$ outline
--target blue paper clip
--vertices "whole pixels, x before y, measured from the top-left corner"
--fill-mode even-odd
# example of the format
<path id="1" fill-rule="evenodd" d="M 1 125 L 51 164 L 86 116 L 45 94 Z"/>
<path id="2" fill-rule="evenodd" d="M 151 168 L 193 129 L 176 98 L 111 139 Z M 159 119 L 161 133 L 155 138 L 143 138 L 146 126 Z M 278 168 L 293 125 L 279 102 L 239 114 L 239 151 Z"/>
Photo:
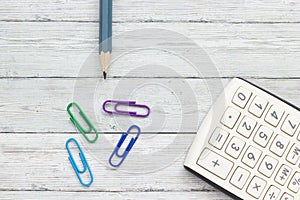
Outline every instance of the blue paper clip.
<path id="1" fill-rule="evenodd" d="M 132 148 L 139 137 L 141 131 L 139 127 L 135 125 L 132 125 L 127 131 L 126 133 L 122 134 L 122 135 L 114 150 L 111 155 L 109 159 L 109 164 L 113 167 L 117 168 L 120 167 L 127 156 Z M 130 132 L 131 132 L 132 128 L 133 130 L 135 127 L 138 131 L 137 134 L 135 138 L 131 138 L 131 140 L 123 153 L 120 156 L 119 150 Z M 119 158 L 121 158 L 120 162 L 118 164 L 114 164 L 113 165 L 112 160 L 114 156 L 115 155 Z"/>
<path id="2" fill-rule="evenodd" d="M 67 140 L 66 144 L 66 148 L 69 154 L 69 160 L 80 182 L 83 186 L 88 187 L 93 183 L 93 175 L 87 162 L 84 154 L 79 144 L 76 139 L 72 138 L 71 138 Z M 81 171 L 76 164 L 74 159 L 68 146 L 71 141 L 75 142 L 79 150 L 80 151 L 79 156 L 83 165 L 83 169 Z M 84 173 L 88 170 L 90 176 L 90 180 L 91 179 L 89 183 L 84 183 L 79 175 Z"/>
<path id="3" fill-rule="evenodd" d="M 106 100 L 103 104 L 103 109 L 106 113 L 113 114 L 127 115 L 137 117 L 148 117 L 150 114 L 150 108 L 146 105 L 136 104 L 136 102 L 134 101 L 124 101 L 110 100 Z M 118 105 L 119 106 L 122 105 L 133 107 L 137 107 L 144 108 L 148 111 L 147 112 L 146 114 L 137 114 L 137 112 L 127 111 L 123 111 L 118 109 Z M 109 103 L 115 103 L 114 107 L 114 111 L 110 111 L 106 109 L 106 104 L 108 104 Z"/>

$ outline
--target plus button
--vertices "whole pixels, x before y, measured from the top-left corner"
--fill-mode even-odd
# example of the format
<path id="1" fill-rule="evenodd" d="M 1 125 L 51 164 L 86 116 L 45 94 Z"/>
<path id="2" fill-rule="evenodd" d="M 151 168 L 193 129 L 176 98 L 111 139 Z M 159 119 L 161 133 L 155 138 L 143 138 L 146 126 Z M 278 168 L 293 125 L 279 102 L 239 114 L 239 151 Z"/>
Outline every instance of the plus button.
<path id="1" fill-rule="evenodd" d="M 211 162 L 215 165 L 212 167 L 220 166 L 219 162 L 218 164 L 219 160 L 215 160 L 217 161 L 213 161 Z"/>

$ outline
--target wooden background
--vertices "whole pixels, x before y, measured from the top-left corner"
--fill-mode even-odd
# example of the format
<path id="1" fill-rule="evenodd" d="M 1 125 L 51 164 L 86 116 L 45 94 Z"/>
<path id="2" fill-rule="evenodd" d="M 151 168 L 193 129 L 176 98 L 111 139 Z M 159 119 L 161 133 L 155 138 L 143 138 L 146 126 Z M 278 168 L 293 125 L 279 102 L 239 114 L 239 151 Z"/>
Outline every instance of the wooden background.
<path id="1" fill-rule="evenodd" d="M 66 140 L 71 137 L 80 138 L 69 121 L 65 109 L 68 102 L 72 101 L 75 81 L 79 79 L 100 79 L 100 73 L 85 77 L 77 77 L 82 63 L 97 45 L 98 31 L 98 0 L 2 0 L 0 6 L 0 160 L 0 199 L 155 199 L 231 199 L 186 171 L 182 166 L 185 152 L 168 167 L 156 172 L 137 175 L 110 170 L 102 166 L 88 153 L 86 154 L 95 176 L 95 183 L 89 188 L 84 188 L 79 184 L 69 163 L 64 145 Z M 181 79 L 191 84 L 194 90 L 202 92 L 201 84 L 204 80 L 212 84 L 218 80 L 227 81 L 236 76 L 241 76 L 275 93 L 296 105 L 300 106 L 299 92 L 300 64 L 300 2 L 296 0 L 241 0 L 223 1 L 195 0 L 134 0 L 114 0 L 113 30 L 115 35 L 128 31 L 146 28 L 162 28 L 180 33 L 192 39 L 207 52 L 212 61 L 219 71 L 219 76 L 193 77 L 183 67 Z M 115 85 L 121 79 L 131 78 L 121 75 L 125 73 L 112 69 L 109 74 L 108 85 Z M 172 127 L 168 126 L 163 129 L 164 134 L 155 135 L 162 144 L 172 131 Z M 115 132 L 120 130 L 112 128 L 114 124 L 97 124 L 104 131 Z M 204 108 L 198 111 L 201 121 L 209 107 L 209 101 Z M 169 79 L 157 74 L 152 77 L 136 77 L 155 81 L 157 78 Z M 187 134 L 191 141 L 195 134 Z M 133 62 L 129 58 L 128 65 Z M 210 92 L 218 94 L 218 90 Z M 141 169 L 144 164 L 139 162 Z"/>

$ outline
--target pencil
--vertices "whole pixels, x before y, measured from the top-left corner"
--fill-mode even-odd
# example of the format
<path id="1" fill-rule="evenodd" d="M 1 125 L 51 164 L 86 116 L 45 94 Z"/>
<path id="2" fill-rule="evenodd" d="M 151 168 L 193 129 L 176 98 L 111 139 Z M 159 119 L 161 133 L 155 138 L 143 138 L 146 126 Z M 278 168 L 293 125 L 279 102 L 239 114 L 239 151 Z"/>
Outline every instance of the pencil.
<path id="1" fill-rule="evenodd" d="M 106 79 L 110 62 L 111 55 L 112 49 L 112 0 L 100 0 L 100 7 L 99 12 L 100 10 L 99 31 L 99 49 L 100 63 L 102 67 L 104 80 L 105 79 Z"/>

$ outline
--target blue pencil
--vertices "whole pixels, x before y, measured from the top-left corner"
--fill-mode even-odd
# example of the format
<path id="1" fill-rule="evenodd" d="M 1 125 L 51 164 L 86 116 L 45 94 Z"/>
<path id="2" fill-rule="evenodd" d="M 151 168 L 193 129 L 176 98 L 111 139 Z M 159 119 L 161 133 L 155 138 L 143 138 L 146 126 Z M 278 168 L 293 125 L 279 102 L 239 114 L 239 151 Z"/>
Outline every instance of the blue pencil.
<path id="1" fill-rule="evenodd" d="M 103 76 L 105 80 L 106 78 L 110 62 L 110 60 L 112 49 L 112 0 L 100 0 L 100 18 L 99 23 L 100 21 L 99 30 L 99 49 L 100 61 L 103 71 Z"/>

